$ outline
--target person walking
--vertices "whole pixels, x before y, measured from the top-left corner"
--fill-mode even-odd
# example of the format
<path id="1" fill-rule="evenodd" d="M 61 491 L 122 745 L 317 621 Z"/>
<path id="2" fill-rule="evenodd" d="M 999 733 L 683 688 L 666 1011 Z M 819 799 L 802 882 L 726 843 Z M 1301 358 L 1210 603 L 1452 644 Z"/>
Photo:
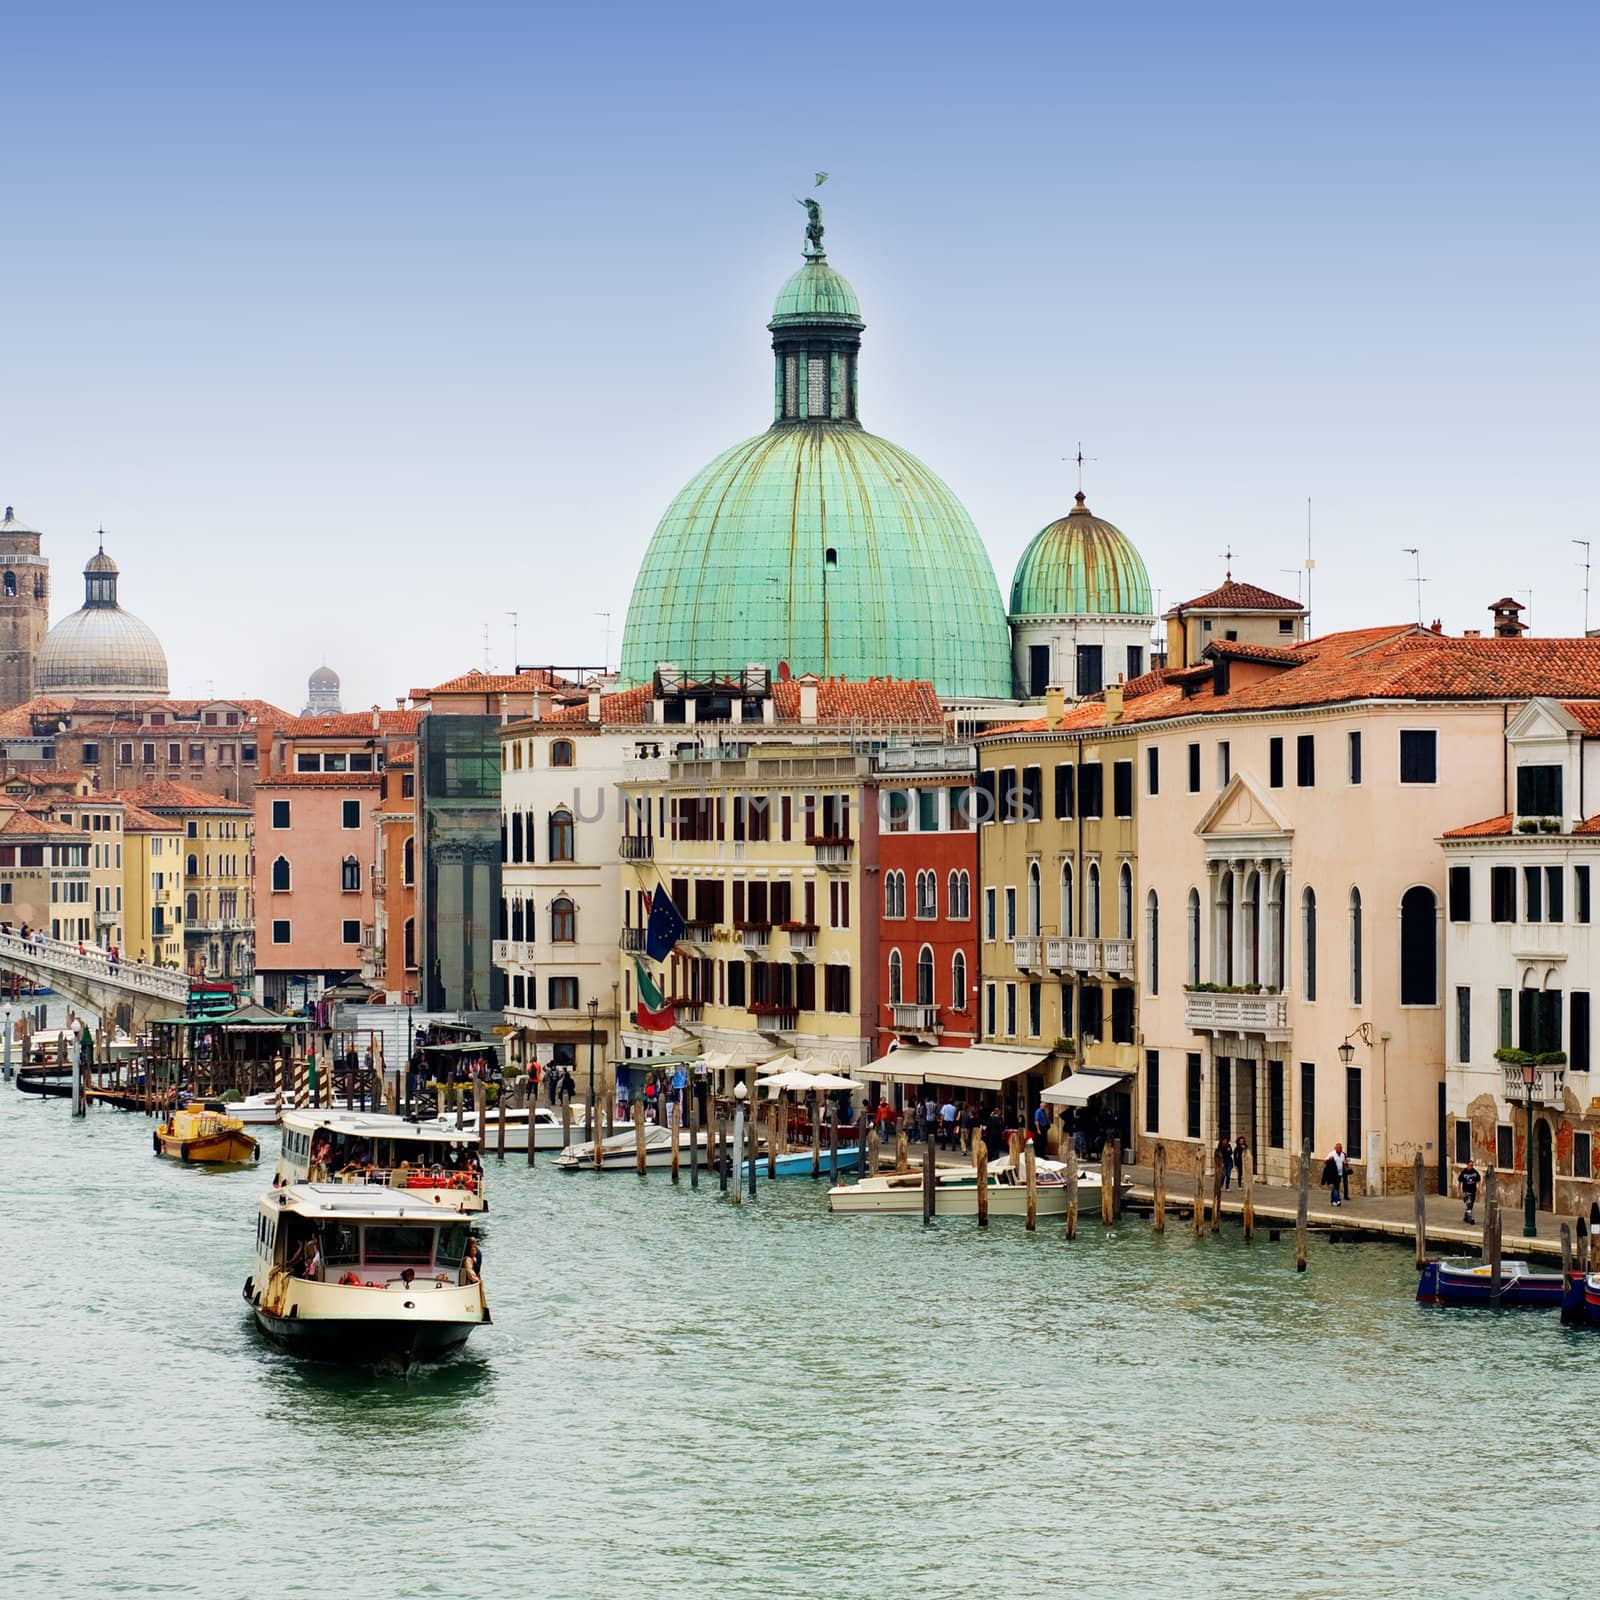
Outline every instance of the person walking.
<path id="1" fill-rule="evenodd" d="M 1036 1108 L 1034 1115 L 1034 1141 L 1036 1156 L 1046 1156 L 1048 1149 L 1048 1136 L 1050 1121 L 1048 1109 L 1042 1101 Z"/>
<path id="2" fill-rule="evenodd" d="M 1233 1149 L 1228 1136 L 1224 1133 L 1219 1138 L 1214 1152 L 1217 1172 L 1220 1176 L 1221 1188 L 1225 1191 L 1230 1189 L 1233 1160 Z"/>
<path id="3" fill-rule="evenodd" d="M 1341 1205 L 1341 1194 L 1346 1160 L 1341 1143 L 1337 1142 L 1326 1159 L 1321 1178 L 1322 1185 L 1329 1188 L 1331 1203 L 1336 1207 Z"/>
<path id="4" fill-rule="evenodd" d="M 1463 1222 L 1469 1224 L 1475 1223 L 1474 1209 L 1481 1178 L 1470 1154 L 1458 1177 L 1458 1187 L 1464 1206 Z"/>
<path id="5" fill-rule="evenodd" d="M 1242 1133 L 1236 1139 L 1233 1154 L 1234 1165 L 1241 1187 L 1245 1187 L 1245 1179 L 1246 1161 L 1249 1153 L 1246 1140 Z"/>
<path id="6" fill-rule="evenodd" d="M 940 1123 L 941 1147 L 947 1150 L 953 1148 L 956 1132 L 957 1110 L 953 1100 L 948 1097 L 940 1108 Z"/>

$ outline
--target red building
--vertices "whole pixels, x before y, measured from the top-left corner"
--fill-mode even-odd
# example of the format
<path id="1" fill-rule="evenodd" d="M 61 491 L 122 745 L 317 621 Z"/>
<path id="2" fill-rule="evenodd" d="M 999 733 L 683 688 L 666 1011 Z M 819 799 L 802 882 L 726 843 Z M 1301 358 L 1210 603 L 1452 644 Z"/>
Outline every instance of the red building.
<path id="1" fill-rule="evenodd" d="M 886 752 L 878 759 L 880 880 L 876 897 L 880 1002 L 875 1054 L 881 1057 L 896 1040 L 959 1049 L 972 1045 L 978 1036 L 977 835 L 971 818 L 972 748 L 964 744 Z"/>

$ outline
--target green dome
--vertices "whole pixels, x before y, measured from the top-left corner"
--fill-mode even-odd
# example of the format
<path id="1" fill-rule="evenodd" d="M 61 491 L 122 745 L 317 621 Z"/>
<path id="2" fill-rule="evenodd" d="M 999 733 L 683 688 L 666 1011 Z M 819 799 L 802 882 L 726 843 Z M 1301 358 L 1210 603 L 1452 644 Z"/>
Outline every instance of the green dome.
<path id="1" fill-rule="evenodd" d="M 1149 576 L 1136 547 L 1116 526 L 1091 514 L 1080 490 L 1074 511 L 1043 528 L 1029 544 L 1014 573 L 1010 609 L 1011 618 L 1031 616 L 1152 616 Z"/>
<path id="2" fill-rule="evenodd" d="M 825 258 L 818 256 L 810 259 L 787 280 L 777 298 L 769 326 L 776 328 L 794 322 L 841 321 L 861 326 L 860 306 L 854 291 L 846 279 L 826 264 Z"/>
<path id="3" fill-rule="evenodd" d="M 942 481 L 908 453 L 851 423 L 783 423 L 722 453 L 677 495 L 656 530 L 635 583 L 622 645 L 621 676 L 626 683 L 645 683 L 663 660 L 697 671 L 736 670 L 751 662 L 849 678 L 930 679 L 943 696 L 1004 697 L 1012 689 L 1007 624 L 989 556 L 965 509 Z"/>

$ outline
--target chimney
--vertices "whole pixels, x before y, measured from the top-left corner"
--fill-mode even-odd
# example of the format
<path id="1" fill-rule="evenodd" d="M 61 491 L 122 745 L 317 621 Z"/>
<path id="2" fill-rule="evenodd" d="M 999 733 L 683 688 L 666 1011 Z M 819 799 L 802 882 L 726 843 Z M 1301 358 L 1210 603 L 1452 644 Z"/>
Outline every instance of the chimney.
<path id="1" fill-rule="evenodd" d="M 380 707 L 375 703 L 372 708 L 372 721 L 371 726 L 374 733 L 381 731 L 381 722 Z"/>
<path id="2" fill-rule="evenodd" d="M 535 721 L 543 721 L 550 707 L 551 691 L 547 686 L 542 683 L 535 687 L 532 697 L 532 716 Z"/>
<path id="3" fill-rule="evenodd" d="M 815 674 L 809 673 L 802 676 L 799 681 L 799 719 L 802 724 L 814 725 L 818 719 L 818 691 L 819 679 Z"/>
<path id="4" fill-rule="evenodd" d="M 1105 722 L 1108 726 L 1118 723 L 1123 713 L 1124 701 L 1123 686 L 1119 683 L 1108 686 L 1105 690 Z"/>
<path id="5" fill-rule="evenodd" d="M 1518 615 L 1525 608 L 1512 597 L 1506 596 L 1492 603 L 1489 608 L 1494 619 L 1494 635 L 1499 638 L 1515 638 L 1527 631 L 1527 626 L 1519 620 Z"/>
<path id="6" fill-rule="evenodd" d="M 598 724 L 601 720 L 601 688 L 597 685 L 591 685 L 588 694 L 588 720 L 592 723 Z"/>
<path id="7" fill-rule="evenodd" d="M 1060 726 L 1064 718 L 1064 691 L 1060 685 L 1047 686 L 1045 697 L 1045 716 L 1047 728 L 1053 730 Z"/>
<path id="8" fill-rule="evenodd" d="M 510 701 L 510 695 L 503 692 L 499 697 L 499 707 L 500 723 L 503 728 L 511 720 Z"/>

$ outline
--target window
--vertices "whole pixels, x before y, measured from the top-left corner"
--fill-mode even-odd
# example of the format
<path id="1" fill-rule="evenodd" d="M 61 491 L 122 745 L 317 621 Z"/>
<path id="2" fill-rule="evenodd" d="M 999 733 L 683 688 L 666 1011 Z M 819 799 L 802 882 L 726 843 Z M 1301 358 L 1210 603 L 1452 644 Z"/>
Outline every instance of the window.
<path id="1" fill-rule="evenodd" d="M 557 768 L 568 768 L 574 765 L 574 747 L 571 741 L 563 739 L 552 741 L 550 748 L 550 766 Z"/>
<path id="2" fill-rule="evenodd" d="M 1080 812 L 1084 818 L 1098 818 L 1102 816 L 1103 798 L 1102 767 L 1099 762 L 1083 762 L 1079 774 L 1079 792 L 1078 796 Z"/>
<path id="3" fill-rule="evenodd" d="M 1297 787 L 1308 787 L 1315 785 L 1315 735 L 1300 735 L 1297 739 Z"/>
<path id="4" fill-rule="evenodd" d="M 1400 734 L 1400 780 L 1402 784 L 1431 784 L 1437 782 L 1437 733 L 1433 730 L 1402 730 Z"/>
<path id="5" fill-rule="evenodd" d="M 1284 784 L 1284 742 L 1282 737 L 1272 737 L 1269 741 L 1269 785 L 1273 788 L 1281 788 Z"/>
<path id="6" fill-rule="evenodd" d="M 1493 866 L 1490 871 L 1491 883 L 1491 921 L 1495 923 L 1510 923 L 1516 920 L 1516 881 L 1515 868 L 1510 866 Z"/>
<path id="7" fill-rule="evenodd" d="M 884 917 L 889 918 L 905 917 L 905 876 L 903 872 L 890 871 L 884 874 Z"/>
<path id="8" fill-rule="evenodd" d="M 1015 886 L 1005 886 L 1005 937 L 1007 941 L 1015 940 L 1017 931 L 1017 892 Z"/>
<path id="9" fill-rule="evenodd" d="M 1198 743 L 1192 743 L 1187 746 L 1187 785 L 1189 793 L 1198 793 L 1200 789 L 1200 747 Z"/>
<path id="10" fill-rule="evenodd" d="M 1152 888 L 1147 892 L 1144 965 L 1148 993 L 1153 996 L 1159 995 L 1159 905 L 1156 891 Z"/>
<path id="11" fill-rule="evenodd" d="M 156 757 L 156 747 L 154 742 L 142 742 L 141 757 L 144 764 L 154 764 Z"/>
<path id="12" fill-rule="evenodd" d="M 1358 1005 L 1363 1004 L 1363 972 L 1364 936 L 1362 899 L 1359 888 L 1352 887 L 1349 897 L 1349 940 L 1350 968 L 1349 981 L 1351 1004 Z"/>
<path id="13" fill-rule="evenodd" d="M 1345 1150 L 1350 1160 L 1361 1159 L 1363 1131 L 1362 1104 L 1362 1069 L 1352 1066 L 1346 1068 L 1346 1117 Z"/>
<path id="14" fill-rule="evenodd" d="M 1498 1124 L 1496 1130 L 1496 1150 L 1495 1165 L 1502 1170 L 1511 1170 L 1514 1166 L 1514 1135 L 1512 1127 L 1508 1124 Z"/>
<path id="15" fill-rule="evenodd" d="M 1431 890 L 1423 886 L 1415 886 L 1405 892 L 1401 902 L 1400 1000 L 1402 1005 L 1434 1005 L 1438 1003 L 1437 986 L 1437 955 L 1436 898 Z"/>
<path id="16" fill-rule="evenodd" d="M 1315 1063 L 1301 1062 L 1300 1067 L 1300 1097 L 1301 1107 L 1300 1134 L 1303 1148 L 1315 1151 Z"/>
<path id="17" fill-rule="evenodd" d="M 1099 938 L 1101 933 L 1101 914 L 1100 871 L 1098 863 L 1091 861 L 1087 876 L 1087 897 L 1085 934 L 1093 938 Z"/>
<path id="18" fill-rule="evenodd" d="M 548 858 L 551 862 L 575 860 L 575 833 L 572 813 L 564 808 L 559 808 L 549 815 L 547 824 Z"/>
<path id="19" fill-rule="evenodd" d="M 1448 872 L 1448 915 L 1452 922 L 1471 922 L 1471 869 L 1467 866 L 1451 866 Z"/>
<path id="20" fill-rule="evenodd" d="M 1028 1037 L 1038 1038 L 1041 1032 L 1042 1002 L 1042 985 L 1036 981 L 1028 984 Z"/>
<path id="21" fill-rule="evenodd" d="M 1284 1063 L 1280 1060 L 1269 1060 L 1267 1064 L 1268 1074 L 1268 1121 L 1267 1140 L 1270 1148 L 1282 1149 L 1285 1142 L 1286 1116 Z"/>
<path id="22" fill-rule="evenodd" d="M 288 892 L 291 888 L 291 869 L 289 861 L 281 855 L 273 860 L 271 867 L 271 887 L 273 892 Z"/>
<path id="23" fill-rule="evenodd" d="M 1220 790 L 1226 787 L 1231 777 L 1231 742 L 1226 740 L 1219 740 L 1216 748 L 1217 786 Z"/>
<path id="24" fill-rule="evenodd" d="M 1557 765 L 1527 765 L 1518 767 L 1516 778 L 1516 811 L 1520 816 L 1559 817 L 1563 811 L 1563 768 Z"/>
<path id="25" fill-rule="evenodd" d="M 1113 815 L 1119 818 L 1131 818 L 1133 814 L 1133 763 L 1128 760 L 1118 760 L 1113 765 Z"/>
<path id="26" fill-rule="evenodd" d="M 1036 861 L 1030 863 L 1028 870 L 1027 887 L 1027 911 L 1026 932 L 1032 936 L 1038 936 L 1041 931 L 1041 912 L 1040 869 Z"/>
<path id="27" fill-rule="evenodd" d="M 403 924 L 403 959 L 406 970 L 416 970 L 417 966 L 414 918 L 406 918 Z"/>
<path id="28" fill-rule="evenodd" d="M 1471 1058 L 1471 991 L 1469 986 L 1459 985 L 1455 989 L 1456 1003 L 1457 1060 L 1463 1064 L 1469 1063 Z"/>
<path id="29" fill-rule="evenodd" d="M 919 954 L 917 966 L 917 1003 L 921 1006 L 931 1006 L 935 1004 L 935 988 L 934 959 L 931 947 L 924 944 Z"/>
<path id="30" fill-rule="evenodd" d="M 952 957 L 951 990 L 951 1008 L 957 1012 L 966 1010 L 967 990 L 967 968 L 965 954 L 958 949 Z"/>
<path id="31" fill-rule="evenodd" d="M 949 873 L 947 884 L 948 894 L 948 904 L 947 917 L 953 921 L 965 921 L 970 919 L 970 876 L 966 871 L 956 872 Z"/>
<path id="32" fill-rule="evenodd" d="M 549 910 L 550 936 L 552 942 L 569 943 L 576 941 L 576 905 L 570 897 L 562 896 L 552 900 Z"/>
<path id="33" fill-rule="evenodd" d="M 976 790 L 976 818 L 981 825 L 995 822 L 998 818 L 997 793 L 997 774 L 995 770 L 985 769 L 978 772 Z"/>
<path id="34" fill-rule="evenodd" d="M 1152 797 L 1159 795 L 1159 747 L 1151 746 L 1147 751 L 1147 794 Z"/>
<path id="35" fill-rule="evenodd" d="M 892 949 L 889 956 L 888 967 L 888 1003 L 896 1006 L 902 1002 L 903 988 L 903 979 L 902 958 L 898 949 Z"/>
<path id="36" fill-rule="evenodd" d="M 910 823 L 910 797 L 906 790 L 888 790 L 887 795 L 887 811 L 886 828 L 889 833 L 903 833 L 909 831 Z"/>
<path id="37" fill-rule="evenodd" d="M 1022 769 L 1022 792 L 1023 818 L 1027 821 L 1038 821 L 1044 816 L 1042 770 L 1035 765 Z"/>
<path id="38" fill-rule="evenodd" d="M 359 892 L 361 888 L 361 869 L 359 861 L 353 856 L 346 856 L 341 865 L 341 888 L 343 892 Z"/>
<path id="39" fill-rule="evenodd" d="M 1196 986 L 1200 981 L 1201 941 L 1201 914 L 1200 899 L 1197 889 L 1190 887 L 1187 904 L 1186 949 L 1186 982 Z"/>
<path id="40" fill-rule="evenodd" d="M 1202 1066 L 1200 1053 L 1187 1053 L 1186 1064 L 1186 1135 L 1190 1140 L 1202 1137 Z"/>
<path id="41" fill-rule="evenodd" d="M 402 880 L 404 885 L 411 886 L 414 882 L 414 835 L 408 834 L 405 838 L 402 847 Z"/>
<path id="42" fill-rule="evenodd" d="M 1568 1065 L 1571 1070 L 1586 1072 L 1590 1070 L 1591 1033 L 1590 1028 L 1591 1018 L 1590 995 L 1588 991 L 1576 990 L 1570 995 L 1568 1026 Z M 1587 1093 L 1579 1098 L 1587 1101 Z"/>
<path id="43" fill-rule="evenodd" d="M 1118 937 L 1125 940 L 1133 938 L 1133 883 L 1130 863 L 1124 861 L 1119 868 L 1118 881 Z"/>
<path id="44" fill-rule="evenodd" d="M 1144 646 L 1129 645 L 1126 653 L 1127 667 L 1127 677 L 1129 682 L 1143 675 L 1144 668 Z"/>
<path id="45" fill-rule="evenodd" d="M 1542 919 L 1542 876 L 1541 869 L 1537 867 L 1526 867 L 1524 871 L 1524 920 L 1529 923 L 1539 923 Z"/>
<path id="46" fill-rule="evenodd" d="M 119 747 L 119 761 L 125 765 L 131 765 L 133 761 L 133 744 L 129 742 L 122 742 Z"/>
<path id="47" fill-rule="evenodd" d="M 1076 650 L 1077 680 L 1077 693 L 1080 697 L 1098 693 L 1104 688 L 1103 669 L 1103 646 L 1079 644 Z"/>
<path id="48" fill-rule="evenodd" d="M 1505 1050 L 1514 1046 L 1513 1028 L 1513 991 L 1507 987 L 1497 990 L 1498 1030 L 1498 1047 Z"/>
<path id="49" fill-rule="evenodd" d="M 349 945 L 359 945 L 361 941 L 361 922 L 357 919 L 342 919 L 342 943 Z"/>
<path id="50" fill-rule="evenodd" d="M 1159 1132 L 1159 1093 L 1160 1079 L 1159 1050 L 1147 1049 L 1145 1053 L 1145 1132 L 1153 1134 Z"/>
<path id="51" fill-rule="evenodd" d="M 1317 911 L 1315 891 L 1307 885 L 1302 894 L 1302 949 L 1303 971 L 1302 995 L 1307 1002 L 1315 1002 L 1317 998 Z"/>
<path id="52" fill-rule="evenodd" d="M 850 885 L 848 881 L 834 881 L 829 883 L 830 928 L 841 929 L 850 927 Z M 848 1003 L 844 1009 L 849 1010 Z"/>
<path id="53" fill-rule="evenodd" d="M 917 826 L 919 832 L 935 832 L 939 830 L 939 790 L 934 788 L 924 788 L 917 791 Z"/>
<path id="54" fill-rule="evenodd" d="M 1351 785 L 1360 785 L 1362 781 L 1362 737 L 1360 731 L 1352 731 L 1347 734 L 1347 770 L 1348 780 Z"/>
<path id="55" fill-rule="evenodd" d="M 1014 822 L 1020 813 L 1021 801 L 1021 792 L 1017 782 L 1016 768 L 1001 768 L 998 772 L 1000 819 L 1003 823 Z"/>
<path id="56" fill-rule="evenodd" d="M 994 942 L 997 937 L 997 889 L 991 886 L 984 889 L 984 936 L 987 941 Z"/>
<path id="57" fill-rule="evenodd" d="M 82 760 L 87 765 L 99 764 L 100 756 L 97 742 L 85 741 L 82 747 Z"/>
<path id="58" fill-rule="evenodd" d="M 1075 808 L 1074 779 L 1074 767 L 1069 763 L 1061 763 L 1055 767 L 1054 778 L 1055 815 L 1057 819 L 1069 819 L 1073 817 Z"/>
<path id="59" fill-rule="evenodd" d="M 1005 986 L 1005 1032 L 1008 1037 L 1015 1037 L 1017 1033 L 1017 984 L 1008 982 Z"/>
<path id="60" fill-rule="evenodd" d="M 169 764 L 182 764 L 182 744 L 175 742 L 169 742 L 167 746 L 167 760 Z"/>
<path id="61" fill-rule="evenodd" d="M 1586 865 L 1578 865 L 1573 868 L 1574 886 L 1575 920 L 1585 925 L 1591 921 L 1590 878 L 1590 867 Z"/>
<path id="62" fill-rule="evenodd" d="M 548 1005 L 550 1010 L 576 1010 L 578 1006 L 578 981 L 576 977 L 553 977 L 548 980 Z"/>
<path id="63" fill-rule="evenodd" d="M 276 830 L 288 829 L 291 825 L 290 801 L 274 799 L 271 803 L 271 827 Z M 189 825 L 188 837 L 196 837 L 195 824 L 191 821 Z"/>
<path id="64" fill-rule="evenodd" d="M 346 830 L 352 830 L 361 828 L 361 802 L 357 800 L 343 800 L 342 805 L 342 827 Z"/>
<path id="65" fill-rule="evenodd" d="M 287 919 L 277 919 L 272 922 L 272 941 L 276 946 L 291 943 L 291 922 Z M 192 905 L 191 912 L 196 908 Z"/>
<path id="66" fill-rule="evenodd" d="M 985 1020 L 984 1037 L 989 1038 L 995 1038 L 997 1030 L 996 995 L 996 986 L 993 982 L 985 985 Z"/>
<path id="67" fill-rule="evenodd" d="M 1593 1177 L 1592 1162 L 1592 1135 L 1587 1132 L 1575 1132 L 1573 1138 L 1573 1176 L 1578 1179 L 1589 1179 Z"/>
<path id="68" fill-rule="evenodd" d="M 851 969 L 847 966 L 835 963 L 824 968 L 824 1011 L 834 1014 L 848 1014 L 852 1008 L 851 991 Z"/>
<path id="69" fill-rule="evenodd" d="M 935 873 L 931 870 L 918 871 L 916 878 L 916 915 L 920 918 L 937 918 L 937 882 Z"/>
<path id="70" fill-rule="evenodd" d="M 1113 1043 L 1130 1046 L 1135 1043 L 1134 1012 L 1135 993 L 1131 986 L 1120 984 L 1111 990 L 1111 1026 Z"/>
<path id="71" fill-rule="evenodd" d="M 1455 1147 L 1454 1160 L 1459 1164 L 1464 1164 L 1471 1159 L 1471 1123 L 1463 1119 L 1454 1123 Z"/>
<path id="72" fill-rule="evenodd" d="M 1564 919 L 1564 879 L 1563 869 L 1559 866 L 1550 866 L 1545 869 L 1545 892 L 1546 920 L 1551 923 L 1561 923 Z"/>
<path id="73" fill-rule="evenodd" d="M 1074 1031 L 1073 1012 L 1073 984 L 1067 980 L 1060 983 L 1061 1027 L 1060 1031 L 1063 1036 L 1071 1037 Z"/>

